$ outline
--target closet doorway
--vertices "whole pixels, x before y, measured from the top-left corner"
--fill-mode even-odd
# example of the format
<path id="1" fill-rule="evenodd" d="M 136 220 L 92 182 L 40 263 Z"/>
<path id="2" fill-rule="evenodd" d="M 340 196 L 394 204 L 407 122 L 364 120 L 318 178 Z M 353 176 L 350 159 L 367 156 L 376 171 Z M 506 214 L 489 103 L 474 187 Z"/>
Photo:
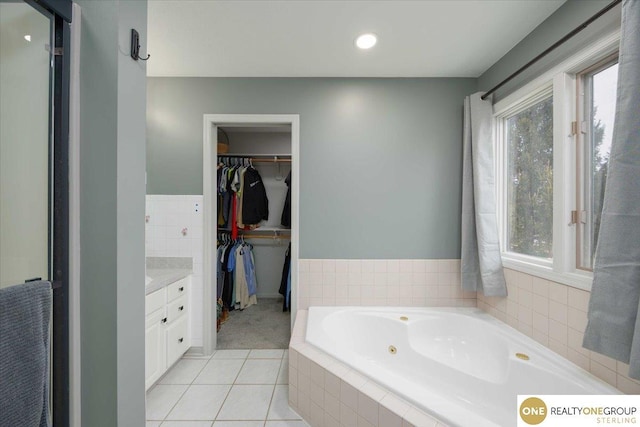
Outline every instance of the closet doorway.
<path id="1" fill-rule="evenodd" d="M 297 269 L 299 229 L 299 115 L 252 115 L 206 114 L 204 118 L 203 147 L 204 260 L 203 295 L 203 354 L 210 354 L 218 348 L 286 348 L 297 308 Z M 252 247 L 255 263 L 255 271 L 258 284 L 258 304 L 243 311 L 231 311 L 217 334 L 217 321 L 218 273 L 220 266 L 216 260 L 218 256 L 218 244 L 222 240 L 235 238 Z M 219 176 L 217 172 L 220 163 L 231 167 L 252 165 L 261 175 L 269 201 L 269 218 L 262 221 L 257 229 L 233 231 L 231 218 L 220 218 L 219 214 L 225 205 L 224 199 L 218 197 Z M 287 281 L 283 268 L 287 251 L 290 258 L 290 296 L 288 307 L 293 316 L 283 315 L 283 297 L 278 295 Z M 282 216 L 288 187 L 290 192 L 290 217 L 288 225 Z M 260 334 L 250 330 L 252 324 L 268 328 L 287 328 Z M 244 334 L 236 334 L 244 329 Z"/>

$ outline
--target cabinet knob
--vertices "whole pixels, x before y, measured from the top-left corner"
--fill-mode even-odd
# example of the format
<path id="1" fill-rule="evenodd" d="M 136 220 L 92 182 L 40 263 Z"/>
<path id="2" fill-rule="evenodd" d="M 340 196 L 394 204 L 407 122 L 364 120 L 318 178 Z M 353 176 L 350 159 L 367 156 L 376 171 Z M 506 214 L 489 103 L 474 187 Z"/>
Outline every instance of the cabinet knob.
<path id="1" fill-rule="evenodd" d="M 167 317 L 166 317 L 162 319 L 161 322 L 162 323 L 167 323 L 167 319 L 168 321 Z"/>
<path id="2" fill-rule="evenodd" d="M 180 287 L 179 290 L 180 292 L 184 291 L 184 287 Z"/>
<path id="3" fill-rule="evenodd" d="M 184 310 L 184 306 L 180 306 L 179 309 L 179 311 L 183 311 Z"/>
<path id="4" fill-rule="evenodd" d="M 181 344 L 183 342 L 184 338 L 179 338 L 178 340 Z"/>

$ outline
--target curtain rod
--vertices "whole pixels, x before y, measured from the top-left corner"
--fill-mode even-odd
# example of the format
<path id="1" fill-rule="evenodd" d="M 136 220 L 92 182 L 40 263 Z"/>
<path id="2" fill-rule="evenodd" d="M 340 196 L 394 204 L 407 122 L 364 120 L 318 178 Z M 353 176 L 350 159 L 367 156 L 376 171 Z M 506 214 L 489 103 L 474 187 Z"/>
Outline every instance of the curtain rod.
<path id="1" fill-rule="evenodd" d="M 481 98 L 483 100 L 520 74 L 525 70 L 544 57 L 561 45 L 583 30 L 589 25 L 613 8 L 623 0 L 614 0 L 609 4 L 590 18 L 584 22 L 551 46 L 520 68 L 497 85 L 484 94 Z"/>

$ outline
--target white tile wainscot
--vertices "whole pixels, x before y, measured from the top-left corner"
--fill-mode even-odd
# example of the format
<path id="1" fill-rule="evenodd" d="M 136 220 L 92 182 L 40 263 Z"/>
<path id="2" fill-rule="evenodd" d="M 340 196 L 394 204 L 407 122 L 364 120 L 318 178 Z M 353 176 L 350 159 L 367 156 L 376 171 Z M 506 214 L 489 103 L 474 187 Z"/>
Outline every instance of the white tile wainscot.
<path id="1" fill-rule="evenodd" d="M 200 348 L 203 344 L 203 213 L 203 195 L 146 195 L 146 204 L 145 245 L 147 257 L 191 257 L 193 261 L 193 273 L 191 279 L 190 305 L 192 309 L 190 318 L 191 324 L 191 345 Z M 186 235 L 182 230 L 186 228 Z"/>
<path id="2" fill-rule="evenodd" d="M 590 293 L 582 290 L 506 268 L 505 275 L 508 291 L 508 298 L 486 297 L 479 293 L 477 299 L 478 307 L 549 348 L 599 378 L 627 394 L 640 394 L 640 381 L 628 377 L 629 366 L 625 364 L 583 348 L 582 343 L 587 322 L 587 315 Z"/>
<path id="3" fill-rule="evenodd" d="M 368 427 L 445 427 L 446 425 L 400 398 L 385 388 L 304 341 L 308 311 L 304 310 L 298 311 L 289 349 L 289 405 L 313 427 L 363 426 Z"/>
<path id="4" fill-rule="evenodd" d="M 403 259 L 387 260 L 365 259 L 357 260 L 335 259 L 299 259 L 298 309 L 305 309 L 312 306 L 454 306 L 476 307 L 476 293 L 462 291 L 460 284 L 460 259 Z"/>

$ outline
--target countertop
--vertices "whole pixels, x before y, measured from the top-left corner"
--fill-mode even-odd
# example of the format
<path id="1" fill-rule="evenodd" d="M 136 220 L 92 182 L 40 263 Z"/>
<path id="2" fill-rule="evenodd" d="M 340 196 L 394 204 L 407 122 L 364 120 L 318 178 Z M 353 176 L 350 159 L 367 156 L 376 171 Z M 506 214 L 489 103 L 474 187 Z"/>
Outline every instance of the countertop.
<path id="1" fill-rule="evenodd" d="M 152 280 L 145 287 L 145 296 L 168 285 L 186 277 L 192 273 L 192 269 L 176 269 L 165 268 L 161 269 L 148 269 L 146 273 Z"/>

